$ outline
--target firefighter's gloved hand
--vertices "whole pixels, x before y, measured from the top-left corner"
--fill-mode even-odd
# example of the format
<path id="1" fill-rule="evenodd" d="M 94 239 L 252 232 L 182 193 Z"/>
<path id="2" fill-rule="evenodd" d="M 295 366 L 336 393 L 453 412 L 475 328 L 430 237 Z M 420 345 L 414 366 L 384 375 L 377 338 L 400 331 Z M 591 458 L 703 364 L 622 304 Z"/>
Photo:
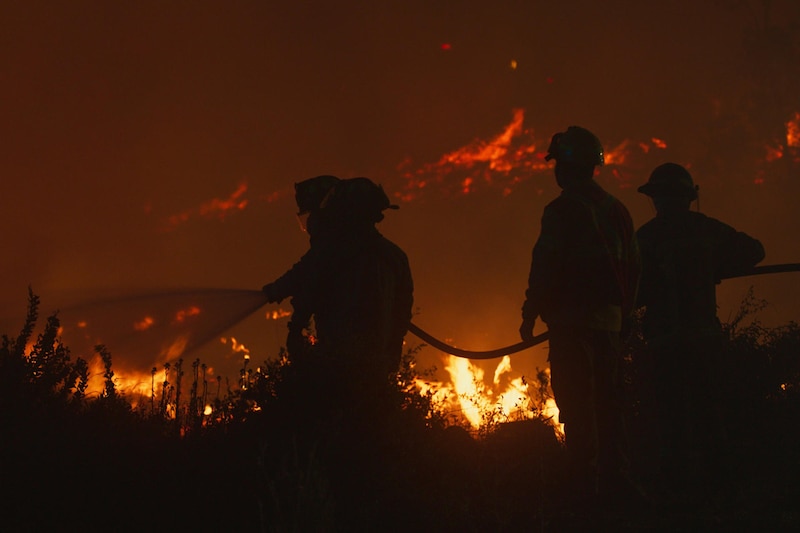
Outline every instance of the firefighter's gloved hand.
<path id="1" fill-rule="evenodd" d="M 535 324 L 535 318 L 524 318 L 519 329 L 520 336 L 523 342 L 529 342 L 533 340 L 534 336 L 533 331 Z"/>
<path id="2" fill-rule="evenodd" d="M 279 303 L 283 298 L 278 295 L 276 288 L 274 283 L 270 283 L 263 286 L 262 290 L 266 295 L 269 303 Z"/>

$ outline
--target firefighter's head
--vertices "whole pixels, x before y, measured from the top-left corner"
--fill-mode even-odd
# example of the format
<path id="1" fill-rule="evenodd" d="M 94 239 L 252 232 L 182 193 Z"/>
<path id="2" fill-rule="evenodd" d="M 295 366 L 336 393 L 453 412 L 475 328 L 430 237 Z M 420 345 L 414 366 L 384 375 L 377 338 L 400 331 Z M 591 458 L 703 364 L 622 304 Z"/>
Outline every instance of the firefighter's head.
<path id="1" fill-rule="evenodd" d="M 638 192 L 651 197 L 656 208 L 660 212 L 667 210 L 686 210 L 698 196 L 697 189 L 690 174 L 687 169 L 679 164 L 668 162 L 656 167 L 650 175 L 648 182 L 638 188 Z"/>
<path id="2" fill-rule="evenodd" d="M 298 215 L 303 215 L 320 208 L 323 201 L 335 185 L 342 180 L 332 175 L 320 175 L 300 182 L 295 184 L 295 198 L 298 209 Z"/>
<path id="3" fill-rule="evenodd" d="M 654 169 L 649 178 L 648 182 L 638 188 L 639 192 L 651 197 L 679 197 L 693 200 L 697 198 L 697 192 L 692 177 L 686 168 L 678 164 L 669 162 L 658 166 Z"/>
<path id="4" fill-rule="evenodd" d="M 590 179 L 594 174 L 595 167 L 604 164 L 604 151 L 602 145 L 597 137 L 587 129 L 577 126 L 570 126 L 566 131 L 557 133 L 552 137 L 545 160 L 556 159 L 555 173 L 560 186 L 565 186 L 561 183 L 570 180 L 579 180 Z"/>
<path id="5" fill-rule="evenodd" d="M 303 230 L 313 234 L 318 224 L 319 212 L 322 205 L 328 195 L 330 195 L 333 189 L 341 180 L 335 176 L 329 175 L 320 175 L 300 182 L 295 184 L 295 198 L 298 209 L 298 219 Z"/>
<path id="6" fill-rule="evenodd" d="M 383 211 L 387 209 L 398 209 L 397 205 L 392 204 L 381 186 L 364 177 L 357 177 L 340 181 L 323 203 L 322 207 L 327 216 L 334 218 L 340 223 L 351 227 L 356 226 L 370 226 L 383 220 L 384 216 Z"/>

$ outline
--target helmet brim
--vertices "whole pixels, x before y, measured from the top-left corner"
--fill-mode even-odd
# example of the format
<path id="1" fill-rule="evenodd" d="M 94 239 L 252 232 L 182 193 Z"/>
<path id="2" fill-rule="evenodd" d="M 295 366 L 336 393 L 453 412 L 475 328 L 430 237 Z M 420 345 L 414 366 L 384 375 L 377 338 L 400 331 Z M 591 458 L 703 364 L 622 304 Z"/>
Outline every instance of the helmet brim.
<path id="1" fill-rule="evenodd" d="M 647 183 L 637 188 L 637 191 L 650 197 L 679 197 L 686 198 L 690 200 L 695 200 L 697 197 L 697 191 L 693 188 L 676 188 L 671 185 L 659 183 Z"/>

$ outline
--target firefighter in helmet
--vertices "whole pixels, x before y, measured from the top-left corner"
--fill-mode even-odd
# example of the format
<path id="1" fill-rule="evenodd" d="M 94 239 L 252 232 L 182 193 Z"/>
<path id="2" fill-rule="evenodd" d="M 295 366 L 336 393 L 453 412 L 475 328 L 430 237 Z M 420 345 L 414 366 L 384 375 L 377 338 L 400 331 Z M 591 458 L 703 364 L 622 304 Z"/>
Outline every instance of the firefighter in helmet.
<path id="1" fill-rule="evenodd" d="M 689 208 L 698 197 L 697 188 L 688 170 L 679 164 L 668 162 L 655 168 L 646 183 L 638 188 L 639 192 L 651 198 L 657 215 L 638 229 L 637 235 L 641 250 L 643 269 L 637 304 L 643 309 L 642 333 L 650 354 L 653 396 L 665 481 L 686 479 L 687 467 L 693 474 L 700 472 L 718 457 L 724 438 L 721 397 L 724 389 L 723 332 L 717 316 L 716 285 L 720 280 L 753 267 L 765 257 L 765 250 L 760 242 L 724 223 Z"/>
<path id="2" fill-rule="evenodd" d="M 298 205 L 301 211 L 308 211 L 307 228 L 311 236 L 311 249 L 288 274 L 263 288 L 271 300 L 292 295 L 293 312 L 288 340 L 289 364 L 283 366 L 275 390 L 276 401 L 271 408 L 270 427 L 290 436 L 293 456 L 308 457 L 319 463 L 331 480 L 330 493 L 346 495 L 348 501 L 373 500 L 385 478 L 385 465 L 374 459 L 376 449 L 387 449 L 396 439 L 392 415 L 399 410 L 397 375 L 401 362 L 404 337 L 410 324 L 413 300 L 413 284 L 408 259 L 402 249 L 379 233 L 376 227 L 388 209 L 395 209 L 382 188 L 367 178 L 359 177 L 350 179 L 318 179 L 312 184 L 298 184 Z M 361 511 L 358 507 L 344 506 L 337 507 L 337 522 L 348 523 Z M 305 191 L 311 192 L 310 203 L 305 203 Z M 303 331 L 314 332 L 314 343 Z"/>
<path id="3" fill-rule="evenodd" d="M 308 233 L 310 248 L 288 271 L 272 282 L 261 288 L 267 297 L 267 301 L 273 303 L 280 302 L 286 298 L 292 297 L 293 313 L 288 325 L 288 332 L 286 346 L 289 353 L 297 353 L 305 348 L 305 339 L 303 331 L 311 318 L 311 311 L 303 303 L 309 300 L 308 294 L 315 291 L 327 256 L 331 255 L 332 239 L 327 238 L 333 233 L 333 223 L 326 219 L 327 213 L 322 208 L 335 186 L 342 182 L 338 177 L 330 175 L 321 175 L 295 183 L 295 199 L 298 210 L 297 215 L 302 229 Z"/>
<path id="4" fill-rule="evenodd" d="M 317 368 L 328 366 L 338 375 L 363 376 L 365 383 L 384 382 L 389 374 L 396 371 L 400 362 L 404 337 L 410 324 L 413 299 L 413 283 L 407 256 L 399 247 L 381 235 L 375 225 L 384 218 L 384 210 L 398 208 L 390 202 L 382 187 L 363 177 L 340 179 L 330 176 L 320 176 L 296 185 L 299 216 L 308 216 L 305 226 L 310 235 L 311 248 L 286 274 L 262 288 L 270 301 L 279 301 L 291 295 L 293 311 L 287 341 L 287 348 L 295 364 L 301 366 L 307 362 Z M 335 381 L 331 372 L 314 372 L 327 382 Z M 315 336 L 313 350 L 305 332 L 313 329 Z"/>
<path id="5" fill-rule="evenodd" d="M 338 357 L 346 357 L 348 364 L 361 365 L 366 372 L 385 378 L 387 374 L 397 370 L 402 352 L 403 339 L 411 319 L 413 284 L 407 256 L 399 247 L 379 233 L 375 225 L 384 219 L 384 210 L 399 208 L 390 202 L 382 187 L 363 176 L 342 181 L 334 188 L 324 208 L 327 218 L 333 227 L 331 240 L 337 250 L 328 261 L 323 283 L 313 298 L 313 315 L 320 351 Z"/>
<path id="6" fill-rule="evenodd" d="M 640 269 L 639 254 L 631 218 L 625 206 L 601 187 L 593 178 L 596 167 L 604 163 L 603 147 L 597 137 L 585 128 L 571 126 L 564 132 L 554 134 L 545 160 L 555 159 L 555 179 L 563 192 L 545 207 L 541 223 L 541 231 L 533 249 L 528 285 L 522 310 L 521 336 L 523 340 L 532 340 L 535 321 L 539 318 L 547 325 L 549 336 L 549 358 L 552 387 L 559 410 L 559 421 L 565 425 L 566 445 L 571 460 L 573 479 L 581 494 L 590 497 L 616 490 L 624 484 L 624 434 L 619 413 L 622 391 L 618 370 L 621 360 L 621 334 L 632 313 Z"/>

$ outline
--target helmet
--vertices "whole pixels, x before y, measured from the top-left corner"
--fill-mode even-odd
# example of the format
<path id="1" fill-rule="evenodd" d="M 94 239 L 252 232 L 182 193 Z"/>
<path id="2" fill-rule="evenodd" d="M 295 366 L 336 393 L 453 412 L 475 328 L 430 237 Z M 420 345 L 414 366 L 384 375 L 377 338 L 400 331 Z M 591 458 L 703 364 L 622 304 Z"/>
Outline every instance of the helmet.
<path id="1" fill-rule="evenodd" d="M 323 175 L 305 180 L 295 184 L 295 198 L 298 209 L 298 215 L 303 215 L 313 210 L 319 209 L 327 195 L 329 194 L 335 185 L 342 181 L 338 178 L 331 175 Z"/>
<path id="2" fill-rule="evenodd" d="M 595 166 L 604 164 L 604 150 L 598 138 L 588 130 L 578 126 L 571 126 L 564 132 L 556 133 L 552 138 L 545 160 L 555 159 L 562 162 L 568 162 L 586 165 Z"/>
<path id="3" fill-rule="evenodd" d="M 675 163 L 664 163 L 653 170 L 647 183 L 641 186 L 637 190 L 639 192 L 651 197 L 683 197 L 693 201 L 697 198 L 697 191 L 690 174 L 685 167 Z"/>
<path id="4" fill-rule="evenodd" d="M 353 221 L 361 221 L 375 223 L 383 219 L 382 211 L 386 209 L 396 209 L 400 207 L 392 204 L 381 186 L 364 177 L 358 177 L 341 181 L 321 205 L 327 213 Z"/>

